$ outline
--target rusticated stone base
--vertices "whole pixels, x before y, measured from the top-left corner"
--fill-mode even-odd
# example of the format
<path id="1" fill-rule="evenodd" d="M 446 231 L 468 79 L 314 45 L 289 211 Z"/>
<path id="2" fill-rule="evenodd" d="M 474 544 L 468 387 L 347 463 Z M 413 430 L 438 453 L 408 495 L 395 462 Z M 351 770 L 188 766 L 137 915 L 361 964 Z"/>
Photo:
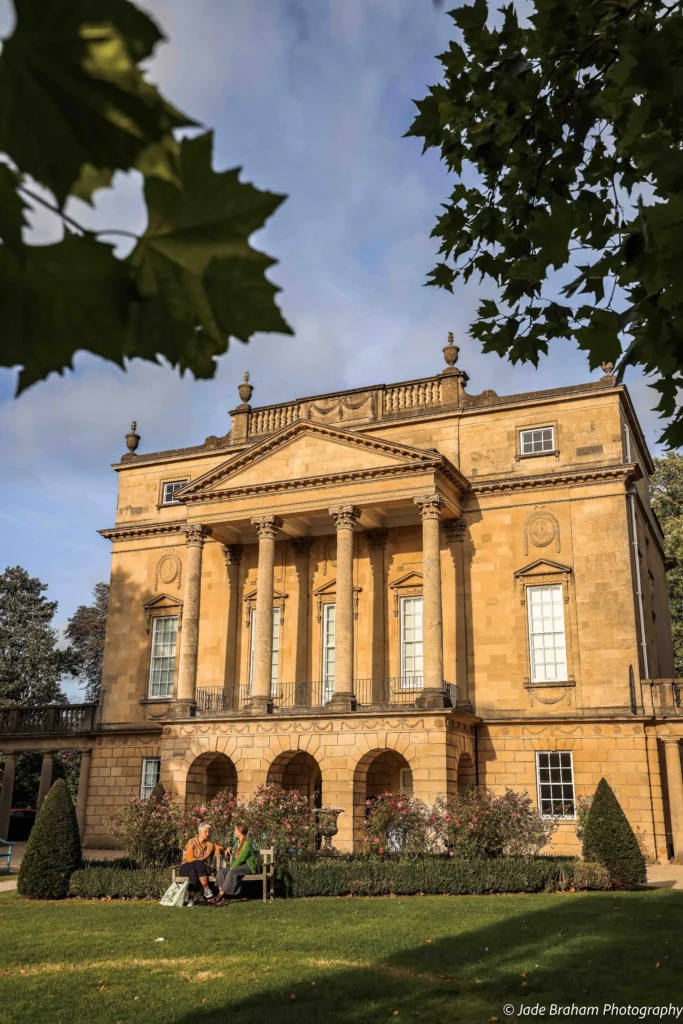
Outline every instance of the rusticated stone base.
<path id="1" fill-rule="evenodd" d="M 349 712 L 356 711 L 357 705 L 357 701 L 355 695 L 351 693 L 340 692 L 342 693 L 334 693 L 330 700 L 325 707 L 332 712 Z"/>
<path id="2" fill-rule="evenodd" d="M 441 688 L 433 687 L 425 687 L 415 701 L 416 708 L 424 710 L 433 709 L 442 709 L 446 707 L 446 694 Z"/>

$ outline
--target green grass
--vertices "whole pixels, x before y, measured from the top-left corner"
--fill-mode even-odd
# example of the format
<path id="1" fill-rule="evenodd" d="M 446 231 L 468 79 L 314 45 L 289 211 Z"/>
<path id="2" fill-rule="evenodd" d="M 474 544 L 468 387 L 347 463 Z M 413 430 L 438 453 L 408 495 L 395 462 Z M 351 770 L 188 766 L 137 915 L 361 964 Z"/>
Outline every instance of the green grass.
<path id="1" fill-rule="evenodd" d="M 601 1006 L 606 1002 L 643 1005 L 683 1004 L 683 892 L 658 890 L 633 893 L 312 900 L 238 903 L 225 908 L 164 909 L 154 903 L 69 901 L 52 903 L 27 902 L 12 893 L 0 894 L 0 1024 L 72 1024 L 277 1024 L 419 1020 L 420 1024 L 486 1022 L 493 1016 L 506 1021 L 503 1004 L 569 1004 Z"/>

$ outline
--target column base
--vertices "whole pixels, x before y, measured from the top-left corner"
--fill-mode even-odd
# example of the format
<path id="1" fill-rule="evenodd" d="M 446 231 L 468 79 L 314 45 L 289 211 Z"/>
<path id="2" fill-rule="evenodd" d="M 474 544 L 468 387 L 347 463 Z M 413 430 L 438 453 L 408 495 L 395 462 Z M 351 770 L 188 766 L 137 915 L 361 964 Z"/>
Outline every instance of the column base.
<path id="1" fill-rule="evenodd" d="M 173 703 L 169 705 L 168 714 L 168 718 L 182 718 L 195 717 L 197 709 L 196 700 L 184 698 L 182 699 L 176 699 Z"/>
<path id="2" fill-rule="evenodd" d="M 443 709 L 447 707 L 446 699 L 446 695 L 443 689 L 438 687 L 425 687 L 415 701 L 415 707 L 422 710 L 435 709 Z"/>
<path id="3" fill-rule="evenodd" d="M 263 696 L 253 696 L 249 699 L 249 703 L 244 708 L 247 714 L 256 715 L 268 715 L 273 713 L 274 705 L 271 697 Z"/>
<path id="4" fill-rule="evenodd" d="M 325 706 L 326 708 L 333 712 L 351 712 L 357 710 L 357 701 L 354 693 L 339 692 L 335 692 Z"/>

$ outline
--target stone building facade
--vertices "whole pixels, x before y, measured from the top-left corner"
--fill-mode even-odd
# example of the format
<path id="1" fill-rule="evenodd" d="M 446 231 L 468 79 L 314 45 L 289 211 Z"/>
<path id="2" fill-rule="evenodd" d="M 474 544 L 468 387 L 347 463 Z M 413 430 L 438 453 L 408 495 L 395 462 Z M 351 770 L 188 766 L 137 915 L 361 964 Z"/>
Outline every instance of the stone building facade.
<path id="1" fill-rule="evenodd" d="M 115 526 L 100 532 L 114 547 L 101 705 L 0 712 L 0 749 L 8 759 L 0 804 L 0 835 L 11 797 L 12 753 L 27 748 L 45 751 L 41 797 L 51 782 L 51 751 L 66 747 L 84 750 L 78 811 L 86 846 L 111 845 L 106 820 L 131 792 L 147 794 L 158 778 L 181 803 L 207 799 L 226 786 L 245 796 L 265 782 L 300 788 L 314 803 L 340 808 L 338 848 L 359 848 L 367 799 L 388 789 L 409 791 L 427 802 L 475 783 L 501 793 L 508 787 L 529 792 L 541 813 L 559 818 L 554 849 L 577 853 L 576 802 L 606 776 L 651 858 L 683 855 L 682 709 L 673 664 L 661 530 L 649 504 L 648 477 L 653 467 L 627 391 L 606 368 L 598 381 L 521 395 L 470 394 L 450 338 L 442 372 L 415 381 L 346 391 L 255 408 L 247 376 L 228 433 L 189 448 L 141 455 L 135 424 L 127 438 L 128 451 L 114 467 L 120 478 Z"/>

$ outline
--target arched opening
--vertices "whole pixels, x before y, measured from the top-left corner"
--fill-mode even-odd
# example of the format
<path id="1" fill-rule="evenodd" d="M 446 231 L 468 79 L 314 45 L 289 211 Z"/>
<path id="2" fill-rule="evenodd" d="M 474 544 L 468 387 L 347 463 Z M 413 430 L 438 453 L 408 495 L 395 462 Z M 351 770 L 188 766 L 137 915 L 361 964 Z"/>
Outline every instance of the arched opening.
<path id="1" fill-rule="evenodd" d="M 457 792 L 462 795 L 476 783 L 475 769 L 473 759 L 469 753 L 463 751 L 458 762 L 457 781 Z"/>
<path id="2" fill-rule="evenodd" d="M 322 807 L 322 778 L 320 768 L 314 757 L 305 751 L 285 751 L 276 757 L 272 763 L 268 772 L 267 782 L 287 790 L 297 790 L 308 799 L 311 807 Z"/>
<path id="3" fill-rule="evenodd" d="M 354 846 L 358 848 L 361 844 L 366 816 L 369 812 L 372 802 L 376 797 L 385 792 L 413 794 L 413 777 L 411 768 L 407 759 L 397 751 L 389 749 L 369 751 L 357 765 L 354 775 Z"/>
<path id="4" fill-rule="evenodd" d="M 227 790 L 236 795 L 237 789 L 237 773 L 233 761 L 224 754 L 215 752 L 207 752 L 196 759 L 192 764 L 188 772 L 186 786 L 186 806 L 190 807 L 198 803 L 208 803 L 220 790 Z"/>

